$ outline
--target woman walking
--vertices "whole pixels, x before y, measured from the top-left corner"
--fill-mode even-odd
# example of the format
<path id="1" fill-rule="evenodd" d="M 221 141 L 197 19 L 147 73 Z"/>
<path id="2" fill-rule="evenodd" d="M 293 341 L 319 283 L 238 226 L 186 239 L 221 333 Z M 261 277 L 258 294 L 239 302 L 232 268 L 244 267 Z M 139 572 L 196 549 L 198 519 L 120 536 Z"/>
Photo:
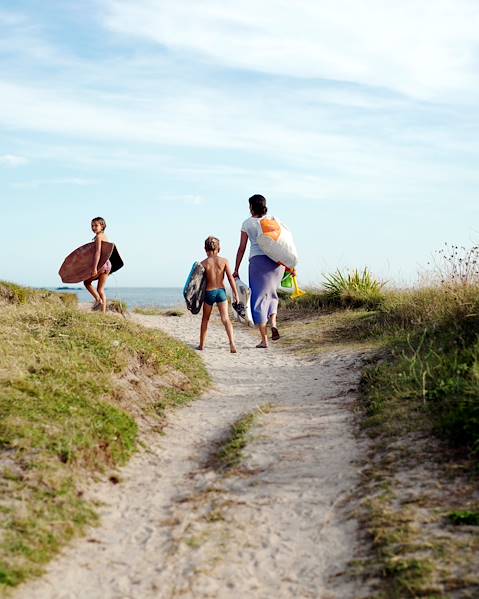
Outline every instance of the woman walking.
<path id="1" fill-rule="evenodd" d="M 277 291 L 284 273 L 284 267 L 271 260 L 263 251 L 257 243 L 257 239 L 261 231 L 260 221 L 266 217 L 267 211 L 266 199 L 261 195 L 256 194 L 249 198 L 249 205 L 251 217 L 245 220 L 242 226 L 240 242 L 237 252 L 235 269 L 233 276 L 239 279 L 239 270 L 249 239 L 250 243 L 249 268 L 249 285 L 251 289 L 251 305 L 254 324 L 259 327 L 261 342 L 255 347 L 262 348 L 268 348 L 267 325 L 269 319 L 271 323 L 272 341 L 280 338 L 277 326 L 278 296 Z"/>

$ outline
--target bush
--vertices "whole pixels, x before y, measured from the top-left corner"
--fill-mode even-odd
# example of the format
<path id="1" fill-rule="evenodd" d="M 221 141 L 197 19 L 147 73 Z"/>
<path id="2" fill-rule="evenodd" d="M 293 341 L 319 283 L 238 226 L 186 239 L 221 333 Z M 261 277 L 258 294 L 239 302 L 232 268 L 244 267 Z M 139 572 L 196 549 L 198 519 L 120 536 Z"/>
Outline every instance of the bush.
<path id="1" fill-rule="evenodd" d="M 335 273 L 325 276 L 325 281 L 321 289 L 310 289 L 306 291 L 305 295 L 293 300 L 288 292 L 280 290 L 279 295 L 281 303 L 281 307 L 293 312 L 314 312 L 322 309 L 345 308 L 362 308 L 368 310 L 376 310 L 383 302 L 385 297 L 382 290 L 385 284 L 372 277 L 372 276 L 366 267 L 361 273 L 356 270 L 346 275 L 342 274 L 339 270 Z"/>
<path id="2" fill-rule="evenodd" d="M 384 302 L 367 325 L 371 334 L 385 334 L 390 340 L 391 355 L 388 361 L 367 371 L 364 378 L 367 392 L 367 404 L 371 413 L 378 413 L 406 401 L 417 411 L 427 411 L 436 431 L 453 445 L 466 448 L 474 455 L 479 454 L 479 287 L 461 285 L 454 287 L 450 285 L 388 294 Z"/>
<path id="3" fill-rule="evenodd" d="M 382 290 L 385 284 L 374 278 L 366 267 L 361 273 L 356 269 L 351 273 L 344 275 L 338 269 L 334 274 L 325 275 L 323 286 L 327 297 L 334 302 L 345 306 L 358 307 L 375 308 L 381 304 L 384 298 Z"/>

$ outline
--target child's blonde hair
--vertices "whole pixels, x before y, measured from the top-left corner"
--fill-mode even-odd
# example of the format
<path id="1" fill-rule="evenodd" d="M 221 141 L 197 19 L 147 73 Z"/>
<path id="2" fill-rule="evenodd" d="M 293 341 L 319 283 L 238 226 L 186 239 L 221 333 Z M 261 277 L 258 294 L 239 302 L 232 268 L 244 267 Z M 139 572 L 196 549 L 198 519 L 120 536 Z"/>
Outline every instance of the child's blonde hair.
<path id="1" fill-rule="evenodd" d="M 106 221 L 101 217 L 96 217 L 92 219 L 91 224 L 95 223 L 99 223 L 102 227 L 103 232 L 106 228 Z"/>
<path id="2" fill-rule="evenodd" d="M 220 242 L 218 238 L 211 236 L 209 236 L 205 241 L 205 251 L 215 251 L 219 250 L 220 244 Z"/>

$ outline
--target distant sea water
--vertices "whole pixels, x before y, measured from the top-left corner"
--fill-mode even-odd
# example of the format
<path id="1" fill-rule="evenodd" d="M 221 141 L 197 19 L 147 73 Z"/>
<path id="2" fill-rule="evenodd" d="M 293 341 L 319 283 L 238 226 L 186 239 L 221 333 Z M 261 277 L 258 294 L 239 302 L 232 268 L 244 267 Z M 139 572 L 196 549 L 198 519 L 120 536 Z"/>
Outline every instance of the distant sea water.
<path id="1" fill-rule="evenodd" d="M 143 307 L 148 307 L 171 308 L 183 305 L 184 301 L 182 293 L 182 288 L 170 287 L 123 287 L 107 286 L 106 293 L 108 299 L 120 300 L 126 303 L 128 308 Z M 75 293 L 81 303 L 93 301 L 93 299 L 84 287 L 68 286 L 69 287 L 46 288 L 51 291 L 56 291 L 64 293 Z"/>

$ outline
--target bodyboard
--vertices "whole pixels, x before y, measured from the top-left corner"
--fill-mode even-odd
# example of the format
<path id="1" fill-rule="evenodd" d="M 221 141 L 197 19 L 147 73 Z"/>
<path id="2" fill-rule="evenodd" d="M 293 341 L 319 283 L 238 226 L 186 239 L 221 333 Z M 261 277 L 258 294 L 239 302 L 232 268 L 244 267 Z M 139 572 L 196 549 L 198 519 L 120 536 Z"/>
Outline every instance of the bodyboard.
<path id="1" fill-rule="evenodd" d="M 183 294 L 186 304 L 188 310 L 195 314 L 199 313 L 203 304 L 206 293 L 206 287 L 207 283 L 205 267 L 199 262 L 194 262 L 183 289 Z"/>
<path id="2" fill-rule="evenodd" d="M 246 318 L 241 318 L 236 311 L 234 313 L 236 320 L 240 322 L 249 326 L 254 326 L 251 309 L 251 292 L 249 287 L 243 282 L 239 279 L 236 279 L 236 284 L 238 292 L 239 301 L 245 306 L 246 312 Z"/>
<path id="3" fill-rule="evenodd" d="M 76 249 L 66 257 L 59 271 L 60 277 L 63 283 L 77 283 L 85 281 L 91 277 L 92 264 L 94 259 L 96 248 L 95 242 L 91 242 Z M 111 274 L 122 268 L 124 264 L 115 245 L 112 242 L 102 241 L 101 246 L 101 253 L 98 265 L 98 271 L 102 268 L 109 259 L 112 266 L 110 273 Z"/>

